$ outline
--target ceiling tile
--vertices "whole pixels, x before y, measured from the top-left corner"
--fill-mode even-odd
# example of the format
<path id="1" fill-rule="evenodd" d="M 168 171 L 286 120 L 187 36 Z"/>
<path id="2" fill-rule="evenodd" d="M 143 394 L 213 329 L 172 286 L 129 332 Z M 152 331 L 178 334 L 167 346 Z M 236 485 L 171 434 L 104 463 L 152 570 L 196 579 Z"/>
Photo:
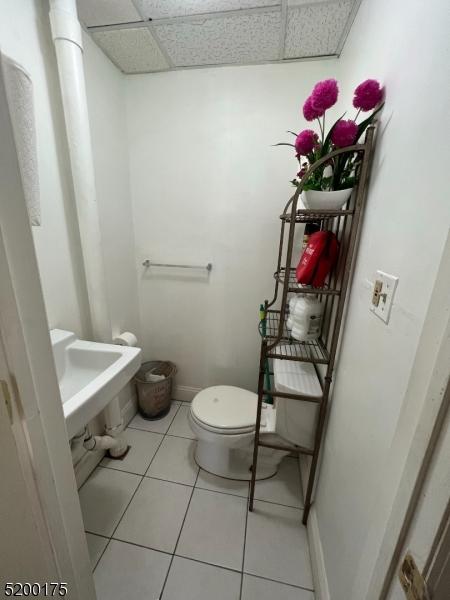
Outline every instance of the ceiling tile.
<path id="1" fill-rule="evenodd" d="M 341 0 L 336 2 L 318 3 L 288 9 L 288 17 L 285 48 L 285 58 L 294 58 L 336 54 L 338 46 L 354 4 L 354 0 Z"/>
<path id="2" fill-rule="evenodd" d="M 78 11 L 80 20 L 88 27 L 132 22 L 136 22 L 142 20 L 131 0 L 77 0 Z"/>
<path id="3" fill-rule="evenodd" d="M 121 70 L 126 73 L 151 72 L 167 69 L 169 66 L 150 32 L 145 26 L 140 28 L 122 29 L 93 32 L 92 34 L 95 41 Z"/>
<path id="4" fill-rule="evenodd" d="M 136 4 L 140 7 L 144 15 L 148 18 L 156 19 L 205 13 L 264 7 L 277 5 L 281 5 L 281 0 L 136 0 Z"/>
<path id="5" fill-rule="evenodd" d="M 192 66 L 196 65 L 242 63 L 274 60 L 278 59 L 281 20 L 280 11 L 247 15 L 236 15 L 224 17 L 207 18 L 181 23 L 155 25 L 157 35 L 165 47 L 171 59 L 176 66 Z"/>

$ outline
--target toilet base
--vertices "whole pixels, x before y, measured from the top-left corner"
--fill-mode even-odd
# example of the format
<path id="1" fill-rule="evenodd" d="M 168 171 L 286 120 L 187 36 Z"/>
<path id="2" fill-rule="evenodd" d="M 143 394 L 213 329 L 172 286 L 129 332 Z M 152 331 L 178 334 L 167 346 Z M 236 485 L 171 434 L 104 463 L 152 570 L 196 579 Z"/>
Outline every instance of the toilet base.
<path id="1" fill-rule="evenodd" d="M 253 444 L 245 448 L 229 448 L 219 444 L 198 440 L 195 455 L 195 459 L 198 465 L 207 472 L 229 479 L 244 480 L 250 480 L 252 476 L 251 470 L 253 459 Z M 283 457 L 287 455 L 287 452 L 261 447 L 258 453 L 258 458 L 256 479 L 259 480 L 269 478 L 276 474 L 279 465 Z"/>

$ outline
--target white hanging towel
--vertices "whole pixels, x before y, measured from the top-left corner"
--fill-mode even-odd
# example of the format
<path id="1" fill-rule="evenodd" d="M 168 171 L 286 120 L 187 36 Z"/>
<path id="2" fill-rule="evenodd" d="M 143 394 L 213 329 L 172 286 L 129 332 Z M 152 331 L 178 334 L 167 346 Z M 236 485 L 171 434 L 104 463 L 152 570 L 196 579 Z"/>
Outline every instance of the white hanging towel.
<path id="1" fill-rule="evenodd" d="M 30 76 L 22 67 L 9 57 L 0 51 L 0 77 L 2 77 L 6 93 L 8 108 L 14 136 L 23 189 L 31 225 L 37 226 L 41 224 L 41 219 L 37 154 L 35 121 L 33 95 L 33 84 Z"/>

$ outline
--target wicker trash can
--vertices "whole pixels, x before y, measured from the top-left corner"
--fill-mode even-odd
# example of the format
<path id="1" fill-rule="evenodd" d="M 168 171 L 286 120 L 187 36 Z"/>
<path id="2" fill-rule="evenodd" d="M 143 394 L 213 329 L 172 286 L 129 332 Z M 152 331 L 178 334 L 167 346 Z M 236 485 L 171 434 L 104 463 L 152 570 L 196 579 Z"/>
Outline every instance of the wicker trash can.
<path id="1" fill-rule="evenodd" d="M 173 379 L 177 371 L 176 366 L 172 363 L 168 361 L 150 361 L 142 364 L 134 379 L 137 388 L 138 406 L 139 412 L 143 418 L 150 420 L 154 420 L 162 418 L 169 412 L 171 404 L 172 390 Z"/>

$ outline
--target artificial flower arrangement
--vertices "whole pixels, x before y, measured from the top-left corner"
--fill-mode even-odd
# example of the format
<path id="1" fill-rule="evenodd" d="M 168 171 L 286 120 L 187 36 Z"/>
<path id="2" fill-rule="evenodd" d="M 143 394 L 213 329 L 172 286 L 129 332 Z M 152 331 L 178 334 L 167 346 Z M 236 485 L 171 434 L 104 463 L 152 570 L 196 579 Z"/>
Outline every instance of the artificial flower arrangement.
<path id="1" fill-rule="evenodd" d="M 306 129 L 297 134 L 292 131 L 287 131 L 295 136 L 295 144 L 281 143 L 275 145 L 287 145 L 295 148 L 296 156 L 301 168 L 292 182 L 293 186 L 298 186 L 301 179 L 312 164 L 336 149 L 348 147 L 356 143 L 382 107 L 384 91 L 377 80 L 368 79 L 357 86 L 354 92 L 353 105 L 357 111 L 354 119 L 344 119 L 345 113 L 333 124 L 329 131 L 325 135 L 325 117 L 326 111 L 336 104 L 339 93 L 338 82 L 334 79 L 327 79 L 316 84 L 303 106 L 303 117 L 310 122 L 317 120 L 320 131 L 320 136 L 313 129 Z M 359 158 L 356 152 L 348 152 L 331 158 L 320 167 L 310 174 L 307 181 L 303 183 L 303 190 L 331 191 L 350 190 L 355 185 L 357 169 Z M 358 124 L 360 114 L 369 111 L 373 112 Z"/>

